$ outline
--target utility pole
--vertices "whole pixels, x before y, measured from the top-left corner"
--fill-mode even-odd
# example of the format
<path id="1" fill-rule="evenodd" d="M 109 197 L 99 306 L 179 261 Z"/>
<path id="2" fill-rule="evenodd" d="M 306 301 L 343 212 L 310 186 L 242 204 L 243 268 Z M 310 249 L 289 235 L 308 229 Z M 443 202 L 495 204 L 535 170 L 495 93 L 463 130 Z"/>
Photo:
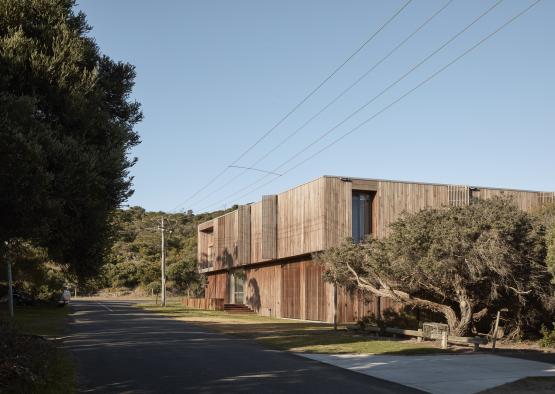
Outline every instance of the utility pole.
<path id="1" fill-rule="evenodd" d="M 9 312 L 10 318 L 14 316 L 13 292 L 13 285 L 11 265 L 9 249 L 10 249 L 10 245 L 8 241 L 4 241 L 0 246 L 0 257 L 4 257 L 6 262 L 7 271 L 8 287 L 8 302 Z"/>
<path id="2" fill-rule="evenodd" d="M 8 283 L 8 297 L 9 311 L 10 317 L 14 317 L 13 293 L 13 283 L 12 278 L 11 263 L 9 259 L 10 258 L 6 256 L 7 269 Z"/>
<path id="3" fill-rule="evenodd" d="M 334 283 L 333 290 L 333 303 L 334 307 L 333 312 L 334 310 L 333 321 L 333 327 L 334 331 L 337 331 L 338 316 L 337 311 L 337 283 Z"/>
<path id="4" fill-rule="evenodd" d="M 165 244 L 165 235 L 164 218 L 162 215 L 160 228 L 161 234 L 161 305 L 165 307 L 166 305 L 166 267 Z"/>

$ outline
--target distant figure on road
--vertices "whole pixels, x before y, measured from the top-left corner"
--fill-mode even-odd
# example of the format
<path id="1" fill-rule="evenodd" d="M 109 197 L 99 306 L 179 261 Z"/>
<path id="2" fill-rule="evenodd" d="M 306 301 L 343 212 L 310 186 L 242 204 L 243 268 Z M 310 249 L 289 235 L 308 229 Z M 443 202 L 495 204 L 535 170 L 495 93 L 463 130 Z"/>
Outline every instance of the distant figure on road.
<path id="1" fill-rule="evenodd" d="M 60 306 L 63 306 L 69 303 L 71 298 L 71 294 L 69 290 L 69 289 L 65 288 L 63 292 L 60 300 L 59 303 Z"/>

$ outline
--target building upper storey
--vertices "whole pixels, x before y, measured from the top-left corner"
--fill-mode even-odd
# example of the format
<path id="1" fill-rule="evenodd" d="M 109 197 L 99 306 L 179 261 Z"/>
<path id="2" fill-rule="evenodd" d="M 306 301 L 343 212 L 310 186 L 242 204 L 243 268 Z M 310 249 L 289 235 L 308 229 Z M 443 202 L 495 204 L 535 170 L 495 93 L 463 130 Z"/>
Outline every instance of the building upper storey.
<path id="1" fill-rule="evenodd" d="M 240 206 L 236 210 L 198 225 L 198 256 L 199 268 L 202 272 L 217 271 L 239 266 L 264 263 L 275 260 L 296 257 L 319 251 L 338 244 L 349 236 L 357 240 L 366 236 L 383 237 L 387 235 L 388 225 L 397 219 L 404 211 L 415 212 L 425 208 L 468 205 L 473 199 L 484 199 L 502 195 L 511 196 L 519 208 L 530 212 L 547 202 L 555 201 L 555 193 L 506 189 L 384 180 L 324 176 L 276 195 L 265 195 L 260 202 Z"/>

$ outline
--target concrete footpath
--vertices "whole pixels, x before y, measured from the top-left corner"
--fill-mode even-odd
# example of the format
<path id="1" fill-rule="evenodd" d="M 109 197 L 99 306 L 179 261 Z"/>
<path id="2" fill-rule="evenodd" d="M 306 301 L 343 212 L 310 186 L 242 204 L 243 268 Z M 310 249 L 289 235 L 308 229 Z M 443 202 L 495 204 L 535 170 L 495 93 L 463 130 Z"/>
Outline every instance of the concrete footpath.
<path id="1" fill-rule="evenodd" d="M 318 354 L 298 354 L 301 356 L 346 369 L 432 393 L 442 393 L 459 394 L 474 393 L 530 376 L 555 376 L 555 365 L 546 363 L 488 354 L 436 355 L 414 356 L 339 354 L 334 355 Z"/>

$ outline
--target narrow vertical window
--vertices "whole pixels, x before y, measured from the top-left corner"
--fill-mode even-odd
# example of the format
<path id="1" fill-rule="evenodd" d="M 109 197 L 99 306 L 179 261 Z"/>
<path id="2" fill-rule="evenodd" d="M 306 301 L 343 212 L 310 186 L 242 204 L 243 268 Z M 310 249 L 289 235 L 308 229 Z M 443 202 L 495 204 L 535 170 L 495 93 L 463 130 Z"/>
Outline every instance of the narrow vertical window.
<path id="1" fill-rule="evenodd" d="M 209 267 L 212 267 L 214 260 L 214 254 L 213 245 L 209 245 L 208 248 L 207 259 L 207 263 Z"/>
<path id="2" fill-rule="evenodd" d="M 372 194 L 365 192 L 354 192 L 352 196 L 352 234 L 353 242 L 357 243 L 359 242 L 372 233 Z"/>

